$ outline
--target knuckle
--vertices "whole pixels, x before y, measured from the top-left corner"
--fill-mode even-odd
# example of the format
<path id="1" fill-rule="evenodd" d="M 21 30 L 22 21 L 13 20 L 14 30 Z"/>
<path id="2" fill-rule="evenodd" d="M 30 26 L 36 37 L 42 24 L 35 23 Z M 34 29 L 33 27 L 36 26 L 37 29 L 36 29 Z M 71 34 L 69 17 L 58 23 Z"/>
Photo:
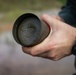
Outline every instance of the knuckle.
<path id="1" fill-rule="evenodd" d="M 58 61 L 60 58 L 55 55 L 57 54 L 53 54 L 49 55 L 49 58 L 54 61 Z"/>
<path id="2" fill-rule="evenodd" d="M 36 56 L 36 52 L 32 50 L 31 49 L 30 53 L 32 56 Z"/>
<path id="3" fill-rule="evenodd" d="M 48 56 L 51 58 L 55 58 L 55 54 L 53 53 Z"/>
<path id="4" fill-rule="evenodd" d="M 56 60 L 57 60 L 56 54 L 54 53 L 50 54 L 49 57 L 50 59 L 55 61 Z"/>
<path id="5" fill-rule="evenodd" d="M 50 50 L 55 49 L 55 45 L 48 44 L 47 49 Z"/>
<path id="6" fill-rule="evenodd" d="M 58 58 L 54 58 L 53 61 L 58 61 L 59 59 Z"/>

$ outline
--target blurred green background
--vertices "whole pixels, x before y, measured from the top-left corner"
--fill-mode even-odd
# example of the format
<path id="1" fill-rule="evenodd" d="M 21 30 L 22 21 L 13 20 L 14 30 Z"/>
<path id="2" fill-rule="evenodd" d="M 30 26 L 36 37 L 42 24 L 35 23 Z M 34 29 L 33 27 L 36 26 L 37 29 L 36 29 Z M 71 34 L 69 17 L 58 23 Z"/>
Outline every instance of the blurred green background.
<path id="1" fill-rule="evenodd" d="M 48 9 L 54 7 L 58 7 L 62 4 L 64 4 L 66 0 L 46 0 L 48 1 L 44 0 L 0 0 L 0 10 L 5 12 L 9 11 L 18 10 L 22 10 L 20 9 L 25 10 L 41 10 Z"/>
<path id="2" fill-rule="evenodd" d="M 24 13 L 31 11 L 37 11 L 50 10 L 53 8 L 60 8 L 64 3 L 65 5 L 66 0 L 0 0 L 0 13 L 4 16 L 1 18 L 1 22 L 6 23 L 4 22 L 8 23 L 6 22 L 11 22 L 15 20 L 18 16 Z"/>

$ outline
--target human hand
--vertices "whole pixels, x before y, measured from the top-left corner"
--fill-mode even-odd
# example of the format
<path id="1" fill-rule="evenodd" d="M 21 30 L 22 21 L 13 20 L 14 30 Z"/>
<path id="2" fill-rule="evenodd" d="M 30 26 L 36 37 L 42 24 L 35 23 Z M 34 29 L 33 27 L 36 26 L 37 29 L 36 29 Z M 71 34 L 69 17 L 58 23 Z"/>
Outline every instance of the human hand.
<path id="1" fill-rule="evenodd" d="M 66 56 L 72 55 L 71 54 L 71 50 L 75 42 L 76 38 L 76 28 L 75 28 L 71 26 L 56 19 L 48 15 L 44 14 L 41 18 L 43 21 L 49 25 L 51 29 L 50 33 L 46 39 L 42 42 L 39 44 L 32 47 L 22 47 L 22 50 L 26 53 L 31 54 L 29 55 L 36 56 L 46 58 L 48 58 L 52 60 L 58 60 Z"/>

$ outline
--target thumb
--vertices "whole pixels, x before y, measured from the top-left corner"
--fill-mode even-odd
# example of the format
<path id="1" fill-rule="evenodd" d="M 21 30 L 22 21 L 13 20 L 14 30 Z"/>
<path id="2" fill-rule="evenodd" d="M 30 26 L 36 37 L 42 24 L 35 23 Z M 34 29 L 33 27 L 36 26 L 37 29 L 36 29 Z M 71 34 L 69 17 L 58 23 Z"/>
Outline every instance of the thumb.
<path id="1" fill-rule="evenodd" d="M 56 22 L 56 19 L 51 16 L 47 15 L 48 14 L 43 14 L 41 17 L 41 19 L 45 22 L 50 25 L 51 24 L 52 24 Z M 56 24 L 54 24 L 54 25 L 55 25 Z"/>
<path id="2" fill-rule="evenodd" d="M 46 14 L 43 14 L 41 17 L 41 18 L 44 22 L 50 26 L 50 28 L 52 28 L 54 30 L 58 29 L 60 26 L 61 25 L 59 20 L 56 19 Z"/>

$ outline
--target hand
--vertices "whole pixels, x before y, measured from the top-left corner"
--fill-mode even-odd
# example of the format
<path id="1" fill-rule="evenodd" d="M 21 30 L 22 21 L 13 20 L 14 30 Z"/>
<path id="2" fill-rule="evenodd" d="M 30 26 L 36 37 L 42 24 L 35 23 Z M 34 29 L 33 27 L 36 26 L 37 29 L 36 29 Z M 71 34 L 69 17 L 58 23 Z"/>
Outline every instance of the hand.
<path id="1" fill-rule="evenodd" d="M 29 55 L 36 56 L 46 58 L 48 58 L 52 60 L 58 60 L 66 56 L 72 55 L 71 54 L 71 50 L 74 44 L 75 44 L 76 36 L 76 28 L 73 27 L 69 25 L 54 18 L 48 15 L 44 14 L 41 18 L 44 22 L 48 24 L 52 30 L 52 33 L 50 30 L 50 33 L 46 39 L 44 41 L 37 45 L 32 47 L 22 47 L 22 50 L 26 53 L 31 54 Z"/>

